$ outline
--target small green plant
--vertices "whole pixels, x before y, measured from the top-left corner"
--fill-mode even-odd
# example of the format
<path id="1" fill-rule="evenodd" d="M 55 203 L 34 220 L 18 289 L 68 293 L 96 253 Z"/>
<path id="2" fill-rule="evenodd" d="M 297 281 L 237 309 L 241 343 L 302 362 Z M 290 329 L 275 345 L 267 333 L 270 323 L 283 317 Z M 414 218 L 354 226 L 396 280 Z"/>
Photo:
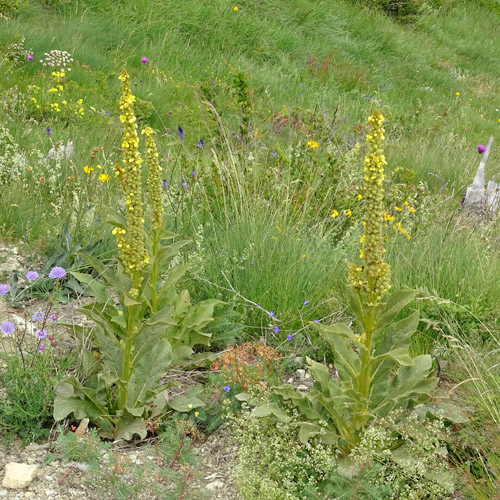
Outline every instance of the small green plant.
<path id="1" fill-rule="evenodd" d="M 411 408 L 417 402 L 427 398 L 438 381 L 432 376 L 433 366 L 431 355 L 423 355 L 412 358 L 408 349 L 411 336 L 418 326 L 418 312 L 394 322 L 399 313 L 416 297 L 417 292 L 410 290 L 397 291 L 383 301 L 384 294 L 390 287 L 390 266 L 383 261 L 384 249 L 383 245 L 384 203 L 383 187 L 385 158 L 382 149 L 382 142 L 384 138 L 383 117 L 376 109 L 368 121 L 371 127 L 367 140 L 371 146 L 364 162 L 364 196 L 365 200 L 364 227 L 360 256 L 363 260 L 363 266 L 349 264 L 349 289 L 350 305 L 356 321 L 358 334 L 344 322 L 326 326 L 315 323 L 315 327 L 332 348 L 338 377 L 332 377 L 326 366 L 308 358 L 309 370 L 315 382 L 311 391 L 304 395 L 289 385 L 275 388 L 275 392 L 285 400 L 290 400 L 303 416 L 299 437 L 303 443 L 316 436 L 329 445 L 337 444 L 347 451 L 358 445 L 366 425 L 376 416 L 385 416 L 395 408 Z M 287 420 L 287 416 L 274 404 L 256 409 L 256 415 L 267 415 L 272 412 L 281 420 Z"/>
<path id="2" fill-rule="evenodd" d="M 62 420 L 72 413 L 76 419 L 87 417 L 100 428 L 101 436 L 130 439 L 136 434 L 143 438 L 147 435 L 146 420 L 163 416 L 169 410 L 185 411 L 204 405 L 201 400 L 180 395 L 170 399 L 169 390 L 175 383 L 162 384 L 162 378 L 171 366 L 182 366 L 209 358 L 211 354 L 201 353 L 194 355 L 193 346 L 209 345 L 210 335 L 202 330 L 212 320 L 213 308 L 221 301 L 210 299 L 191 306 L 188 290 L 177 293 L 176 285 L 186 270 L 186 266 L 174 267 L 169 263 L 179 250 L 190 241 L 184 240 L 165 245 L 176 236 L 163 228 L 158 155 L 151 128 L 145 129 L 149 173 L 148 186 L 151 214 L 151 236 L 146 242 L 144 226 L 144 210 L 142 198 L 141 158 L 133 104 L 135 99 L 130 90 L 128 73 L 124 70 L 120 77 L 122 84 L 121 119 L 125 129 L 122 147 L 124 154 L 124 167 L 115 166 L 125 197 L 125 215 L 113 211 L 113 233 L 116 237 L 119 255 L 116 271 L 90 255 L 83 256 L 91 267 L 99 273 L 101 282 L 86 274 L 72 272 L 73 276 L 87 285 L 88 292 L 97 300 L 82 308 L 82 312 L 95 323 L 93 339 L 99 354 L 83 349 L 79 377 L 69 376 L 59 385 L 54 407 L 54 417 L 56 421 Z"/>
<path id="3" fill-rule="evenodd" d="M 50 457 L 59 457 L 66 461 L 82 463 L 86 464 L 86 474 L 85 479 L 97 492 L 96 498 L 137 498 L 139 494 L 147 493 L 147 498 L 180 500 L 187 498 L 188 482 L 195 475 L 194 466 L 196 462 L 192 449 L 193 445 L 199 437 L 195 429 L 185 420 L 179 420 L 176 425 L 170 425 L 160 438 L 155 438 L 155 445 L 136 449 L 144 457 L 140 460 L 131 460 L 129 451 L 124 451 L 119 448 L 113 448 L 111 443 L 101 441 L 95 428 L 90 430 L 73 428 L 66 432 L 59 428 L 59 436 L 54 446 L 55 452 Z M 74 468 L 75 464 L 71 464 L 60 481 L 64 481 Z M 197 493 L 189 490 L 189 498 L 199 498 Z M 156 426 L 152 421 L 148 424 Z"/>
<path id="4" fill-rule="evenodd" d="M 4 440 L 11 441 L 17 434 L 25 444 L 48 436 L 52 422 L 52 415 L 55 386 L 74 361 L 74 357 L 61 349 L 58 342 L 58 323 L 56 303 L 52 297 L 45 310 L 36 310 L 28 320 L 27 308 L 24 312 L 24 318 L 17 316 L 11 317 L 11 321 L 3 321 L 0 326 L 0 386 L 2 393 L 0 400 L 0 434 Z M 31 286 L 40 279 L 36 271 L 28 271 L 24 277 L 25 287 L 29 292 Z M 3 283 L 0 287 L 0 295 L 5 295 L 9 290 L 9 286 Z"/>

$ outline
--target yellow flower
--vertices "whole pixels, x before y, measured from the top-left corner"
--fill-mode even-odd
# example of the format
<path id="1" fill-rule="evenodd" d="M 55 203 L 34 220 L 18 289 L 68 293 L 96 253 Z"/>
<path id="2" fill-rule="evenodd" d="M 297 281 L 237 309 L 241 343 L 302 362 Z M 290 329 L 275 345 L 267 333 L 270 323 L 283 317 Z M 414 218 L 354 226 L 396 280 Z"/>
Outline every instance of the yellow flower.
<path id="1" fill-rule="evenodd" d="M 456 92 L 455 94 L 456 96 L 460 96 L 461 95 L 460 92 Z"/>
<path id="2" fill-rule="evenodd" d="M 236 6 L 232 9 L 235 11 L 238 11 L 239 10 L 238 6 Z"/>
<path id="3" fill-rule="evenodd" d="M 318 142 L 311 140 L 307 142 L 307 146 L 309 146 L 311 148 L 318 148 L 319 145 Z"/>
<path id="4" fill-rule="evenodd" d="M 348 216 L 349 218 L 352 214 L 352 211 L 349 209 L 345 210 L 344 209 L 344 214 Z"/>
<path id="5" fill-rule="evenodd" d="M 358 200 L 362 200 L 363 197 L 362 194 L 358 194 L 358 196 L 357 194 Z"/>
<path id="6" fill-rule="evenodd" d="M 339 214 L 339 212 L 337 210 L 333 209 L 331 214 L 330 215 L 334 220 Z"/>
<path id="7" fill-rule="evenodd" d="M 87 165 L 83 167 L 84 172 L 88 175 L 92 174 L 90 173 L 95 169 L 91 166 L 89 166 Z"/>
<path id="8" fill-rule="evenodd" d="M 200 412 L 196 411 L 194 413 L 195 417 L 198 417 L 199 413 Z"/>
<path id="9" fill-rule="evenodd" d="M 110 177 L 108 174 L 103 174 L 105 173 L 101 174 L 100 174 L 98 178 L 102 183 L 104 183 L 108 181 Z"/>

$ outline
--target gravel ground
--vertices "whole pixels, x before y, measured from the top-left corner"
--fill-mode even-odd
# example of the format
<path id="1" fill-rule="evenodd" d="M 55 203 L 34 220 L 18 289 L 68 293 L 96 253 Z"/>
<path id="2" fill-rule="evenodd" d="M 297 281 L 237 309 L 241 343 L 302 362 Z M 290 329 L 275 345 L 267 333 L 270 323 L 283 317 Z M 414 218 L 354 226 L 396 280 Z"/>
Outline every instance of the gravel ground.
<path id="1" fill-rule="evenodd" d="M 75 500 L 86 499 L 105 500 L 112 497 L 103 493 L 97 484 L 92 484 L 85 480 L 84 464 L 75 464 L 57 459 L 47 464 L 46 457 L 49 452 L 49 443 L 39 445 L 33 444 L 26 447 L 16 444 L 8 449 L 0 444 L 0 480 L 3 480 L 5 465 L 10 462 L 33 464 L 38 467 L 37 477 L 24 489 L 8 489 L 0 486 L 0 497 L 9 500 L 30 498 L 36 500 Z M 214 500 L 236 500 L 237 498 L 230 476 L 230 469 L 237 447 L 228 440 L 226 432 L 217 432 L 194 449 L 200 463 L 194 469 L 194 477 L 187 483 L 183 499 L 188 500 L 199 497 L 200 492 L 204 494 L 203 498 Z M 130 447 L 117 452 L 124 460 L 139 464 L 147 463 L 148 455 L 151 460 L 151 448 Z M 141 495 L 137 498 L 152 498 L 146 494 L 146 496 Z"/>

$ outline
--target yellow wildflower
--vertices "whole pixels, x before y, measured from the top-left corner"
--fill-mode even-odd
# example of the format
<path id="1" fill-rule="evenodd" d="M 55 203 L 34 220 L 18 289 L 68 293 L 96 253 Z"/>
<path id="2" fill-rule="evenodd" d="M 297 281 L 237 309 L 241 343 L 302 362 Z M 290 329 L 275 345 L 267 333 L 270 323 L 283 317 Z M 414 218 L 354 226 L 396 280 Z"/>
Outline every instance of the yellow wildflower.
<path id="1" fill-rule="evenodd" d="M 99 180 L 103 183 L 107 182 L 109 180 L 110 176 L 107 174 L 101 173 L 98 177 Z"/>
<path id="2" fill-rule="evenodd" d="M 311 140 L 307 142 L 307 146 L 309 146 L 311 148 L 318 148 L 319 146 L 318 142 Z"/>
<path id="3" fill-rule="evenodd" d="M 331 214 L 330 215 L 334 220 L 339 214 L 339 212 L 337 210 L 333 209 Z"/>
<path id="4" fill-rule="evenodd" d="M 91 166 L 89 166 L 87 165 L 83 167 L 84 172 L 88 175 L 92 174 L 90 173 L 95 169 Z"/>
<path id="5" fill-rule="evenodd" d="M 236 6 L 232 9 L 235 11 L 238 11 L 239 10 L 238 6 Z"/>
<path id="6" fill-rule="evenodd" d="M 349 209 L 345 210 L 344 209 L 344 214 L 348 216 L 349 218 L 352 214 L 352 211 Z"/>

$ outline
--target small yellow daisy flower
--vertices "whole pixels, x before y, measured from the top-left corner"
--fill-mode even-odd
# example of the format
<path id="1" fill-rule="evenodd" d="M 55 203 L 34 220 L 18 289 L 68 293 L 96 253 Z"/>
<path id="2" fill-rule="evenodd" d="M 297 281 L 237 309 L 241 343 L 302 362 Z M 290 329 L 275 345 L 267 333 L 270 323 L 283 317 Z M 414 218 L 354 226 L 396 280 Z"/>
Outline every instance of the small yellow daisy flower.
<path id="1" fill-rule="evenodd" d="M 339 212 L 337 210 L 333 209 L 331 214 L 330 215 L 334 220 L 339 214 Z"/>
<path id="2" fill-rule="evenodd" d="M 98 178 L 102 183 L 104 183 L 108 181 L 110 177 L 108 174 L 100 174 Z"/>
<path id="3" fill-rule="evenodd" d="M 84 172 L 88 175 L 92 174 L 90 173 L 95 169 L 91 166 L 89 166 L 87 165 L 83 167 Z"/>
<path id="4" fill-rule="evenodd" d="M 236 6 L 232 9 L 237 12 L 239 10 L 238 6 Z"/>
<path id="5" fill-rule="evenodd" d="M 318 142 L 311 140 L 307 142 L 307 146 L 309 146 L 311 148 L 318 148 L 319 145 Z"/>

